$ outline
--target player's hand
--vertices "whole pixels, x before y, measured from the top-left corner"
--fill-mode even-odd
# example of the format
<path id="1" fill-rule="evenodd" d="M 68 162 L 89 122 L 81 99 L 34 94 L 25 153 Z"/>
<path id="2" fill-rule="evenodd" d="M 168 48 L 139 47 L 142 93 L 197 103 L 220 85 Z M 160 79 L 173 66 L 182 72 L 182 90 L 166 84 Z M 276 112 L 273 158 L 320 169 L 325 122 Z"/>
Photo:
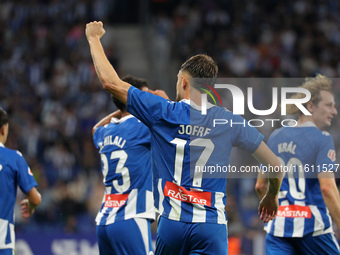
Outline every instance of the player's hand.
<path id="1" fill-rule="evenodd" d="M 32 208 L 30 208 L 28 199 L 23 199 L 20 204 L 21 204 L 21 213 L 23 217 L 24 218 L 28 218 L 34 213 L 34 209 Z"/>
<path id="2" fill-rule="evenodd" d="M 260 202 L 258 210 L 259 216 L 260 214 L 260 219 L 263 220 L 264 223 L 268 223 L 271 220 L 275 219 L 278 209 L 278 200 L 277 196 L 273 196 L 267 193 L 262 199 Z"/>
<path id="3" fill-rule="evenodd" d="M 155 95 L 160 96 L 165 99 L 169 100 L 169 98 L 166 93 L 162 90 L 155 90 L 155 91 L 148 89 L 148 92 Z"/>
<path id="4" fill-rule="evenodd" d="M 91 38 L 96 38 L 100 39 L 105 33 L 105 31 L 103 27 L 103 23 L 100 21 L 93 21 L 95 22 L 91 22 L 86 25 L 85 33 L 88 41 L 90 41 Z"/>

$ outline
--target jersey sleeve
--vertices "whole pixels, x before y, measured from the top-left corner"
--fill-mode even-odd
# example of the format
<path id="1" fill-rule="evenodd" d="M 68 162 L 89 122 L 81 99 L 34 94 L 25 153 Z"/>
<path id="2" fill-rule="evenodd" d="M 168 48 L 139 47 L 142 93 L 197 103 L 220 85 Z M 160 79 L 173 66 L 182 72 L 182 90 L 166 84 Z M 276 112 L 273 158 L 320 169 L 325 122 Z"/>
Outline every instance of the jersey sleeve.
<path id="1" fill-rule="evenodd" d="M 139 120 L 136 126 L 136 130 L 138 130 L 137 136 L 136 139 L 138 139 L 139 143 L 144 145 L 150 147 L 151 138 L 150 137 L 150 131 L 148 127 Z"/>
<path id="2" fill-rule="evenodd" d="M 101 140 L 102 135 L 104 128 L 105 127 L 102 126 L 98 127 L 95 131 L 95 132 L 93 136 L 93 140 L 96 148 L 99 150 L 99 146 L 98 144 Z"/>
<path id="3" fill-rule="evenodd" d="M 131 86 L 128 92 L 127 105 L 127 111 L 131 113 L 141 121 L 147 126 L 150 127 L 158 120 L 168 114 L 168 108 L 172 103 L 172 102 L 163 98 L 144 91 L 142 91 L 132 86 Z"/>
<path id="4" fill-rule="evenodd" d="M 37 186 L 37 184 L 34 178 L 33 174 L 27 164 L 24 158 L 18 153 L 17 162 L 17 175 L 18 185 L 22 191 L 26 194 L 32 189 L 32 188 Z"/>
<path id="5" fill-rule="evenodd" d="M 322 172 L 333 171 L 336 169 L 335 163 L 336 157 L 336 153 L 334 143 L 332 136 L 328 133 L 327 132 L 323 132 L 317 147 L 317 152 L 316 156 L 315 165 L 316 168 L 318 173 Z"/>
<path id="6" fill-rule="evenodd" d="M 233 115 L 232 122 L 232 131 L 233 137 L 232 135 L 233 146 L 237 147 L 246 151 L 250 153 L 250 154 L 254 153 L 261 143 L 264 137 L 255 127 L 250 126 L 246 120 L 242 117 L 238 115 Z"/>

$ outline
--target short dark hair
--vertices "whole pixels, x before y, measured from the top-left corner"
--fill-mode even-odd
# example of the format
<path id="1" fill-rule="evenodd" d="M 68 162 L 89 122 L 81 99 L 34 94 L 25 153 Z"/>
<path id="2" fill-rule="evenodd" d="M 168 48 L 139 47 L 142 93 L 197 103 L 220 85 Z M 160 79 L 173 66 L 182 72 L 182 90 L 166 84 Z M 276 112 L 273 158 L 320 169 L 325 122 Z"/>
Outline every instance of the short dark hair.
<path id="1" fill-rule="evenodd" d="M 145 87 L 148 88 L 148 84 L 146 80 L 144 79 L 138 78 L 131 75 L 127 75 L 120 79 L 126 82 L 139 89 L 141 89 Z M 119 109 L 123 112 L 126 111 L 126 105 L 113 96 L 112 95 L 112 100 L 113 102 L 117 107 Z"/>
<path id="2" fill-rule="evenodd" d="M 193 56 L 187 60 L 182 64 L 181 69 L 182 71 L 186 71 L 194 78 L 216 78 L 217 76 L 218 71 L 218 67 L 214 60 L 209 56 L 204 54 L 199 54 L 194 56 Z"/>
<path id="3" fill-rule="evenodd" d="M 9 122 L 8 115 L 6 111 L 0 107 L 0 128 L 4 125 L 8 123 Z"/>
<path id="4" fill-rule="evenodd" d="M 183 63 L 180 70 L 188 72 L 191 76 L 193 78 L 199 78 L 200 82 L 198 83 L 206 83 L 210 85 L 213 85 L 217 76 L 218 72 L 218 67 L 214 60 L 209 56 L 205 54 L 200 54 L 193 56 L 187 60 Z M 195 87 L 199 86 L 198 84 L 194 83 L 191 84 Z"/>

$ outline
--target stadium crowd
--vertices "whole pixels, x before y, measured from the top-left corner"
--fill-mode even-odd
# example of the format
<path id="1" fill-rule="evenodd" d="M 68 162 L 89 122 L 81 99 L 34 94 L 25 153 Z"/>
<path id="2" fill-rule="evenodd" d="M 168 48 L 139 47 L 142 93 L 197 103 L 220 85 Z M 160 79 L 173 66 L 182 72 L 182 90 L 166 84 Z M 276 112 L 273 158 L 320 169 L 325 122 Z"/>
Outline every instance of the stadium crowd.
<path id="1" fill-rule="evenodd" d="M 20 150 L 25 156 L 37 180 L 44 199 L 33 220 L 28 224 L 30 228 L 63 230 L 72 232 L 81 231 L 77 227 L 95 226 L 93 219 L 102 198 L 102 188 L 99 181 L 100 175 L 100 162 L 92 141 L 91 130 L 101 112 L 105 114 L 112 108 L 109 95 L 102 91 L 95 75 L 84 35 L 84 25 L 88 19 L 105 19 L 108 13 L 110 1 L 89 1 L 33 1 L 29 3 L 25 1 L 2 1 L 0 5 L 0 36 L 1 40 L 0 53 L 0 98 L 1 106 L 6 109 L 13 118 L 10 122 L 11 130 L 8 141 L 8 147 Z M 76 224 L 81 215 L 90 224 Z M 112 48 L 110 61 L 114 62 L 118 61 Z M 25 230 L 26 221 L 22 226 Z"/>
<path id="2" fill-rule="evenodd" d="M 18 149 L 23 153 L 35 176 L 43 199 L 32 220 L 19 222 L 21 217 L 17 217 L 17 231 L 24 231 L 28 228 L 39 231 L 51 229 L 68 232 L 94 232 L 94 217 L 100 205 L 103 191 L 100 169 L 100 160 L 92 141 L 91 129 L 98 120 L 114 109 L 107 93 L 103 91 L 95 74 L 84 34 L 84 26 L 90 20 L 101 20 L 112 25 L 116 22 L 111 16 L 118 1 L 102 0 L 38 1 L 6 0 L 0 2 L 0 104 L 12 117 L 10 122 L 11 130 L 7 143 L 7 147 Z M 264 1 L 230 0 L 168 1 L 150 1 L 152 24 L 157 47 L 163 53 L 158 55 L 160 63 L 169 63 L 173 60 L 180 62 L 195 54 L 206 53 L 213 57 L 219 65 L 220 77 L 307 77 L 320 73 L 332 78 L 340 77 L 340 3 L 335 0 L 309 0 L 288 1 L 268 0 Z M 230 235 L 242 237 L 250 242 L 263 227 L 255 215 L 258 200 L 254 191 L 255 179 L 228 180 L 229 189 L 227 209 Z M 330 131 L 340 154 L 340 117 L 334 119 Z M 108 53 L 109 60 L 115 67 L 119 67 L 119 59 L 113 45 Z M 337 105 L 340 97 L 340 83 L 335 81 L 334 90 Z M 245 247 L 242 252 L 248 253 Z M 127 17 L 129 11 L 125 9 Z"/>

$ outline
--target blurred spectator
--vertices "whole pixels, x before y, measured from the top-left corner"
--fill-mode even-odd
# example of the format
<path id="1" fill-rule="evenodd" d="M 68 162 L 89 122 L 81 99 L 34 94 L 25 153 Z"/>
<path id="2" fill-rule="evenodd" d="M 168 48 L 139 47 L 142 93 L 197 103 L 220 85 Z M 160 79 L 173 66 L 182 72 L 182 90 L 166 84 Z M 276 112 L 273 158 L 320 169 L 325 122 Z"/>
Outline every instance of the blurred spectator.
<path id="1" fill-rule="evenodd" d="M 98 80 L 95 76 L 88 46 L 84 37 L 84 27 L 87 22 L 93 19 L 107 20 L 114 1 L 108 0 L 89 1 L 85 0 L 71 0 L 66 2 L 61 0 L 43 1 L 3 0 L 0 5 L 0 104 L 12 115 L 10 136 L 8 142 L 9 147 L 21 150 L 28 160 L 38 180 L 40 189 L 44 197 L 43 202 L 36 215 L 30 223 L 31 228 L 36 225 L 37 230 L 48 230 L 50 226 L 56 230 L 72 232 L 79 230 L 75 227 L 83 215 L 92 210 L 87 208 L 89 191 L 88 182 L 100 175 L 100 160 L 92 145 L 91 128 L 101 116 L 112 110 L 109 95 L 98 86 Z M 119 65 L 118 60 L 112 45 L 109 59 Z M 29 222 L 25 221 L 18 228 L 24 231 Z"/>

